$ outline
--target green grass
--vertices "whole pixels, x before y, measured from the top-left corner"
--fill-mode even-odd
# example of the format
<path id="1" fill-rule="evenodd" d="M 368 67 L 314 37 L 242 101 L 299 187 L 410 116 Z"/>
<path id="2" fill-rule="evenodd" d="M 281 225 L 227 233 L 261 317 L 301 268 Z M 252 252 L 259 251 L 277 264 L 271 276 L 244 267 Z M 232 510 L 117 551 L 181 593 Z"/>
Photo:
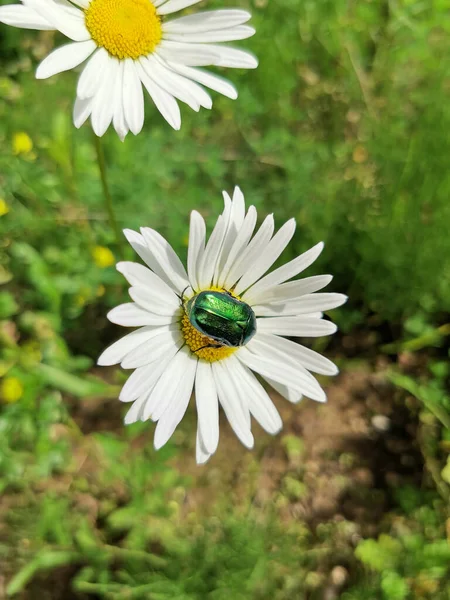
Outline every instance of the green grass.
<path id="1" fill-rule="evenodd" d="M 344 334 L 343 344 L 331 347 L 347 370 L 347 358 L 370 359 L 383 352 L 380 364 L 407 370 L 390 378 L 402 389 L 397 401 L 408 406 L 427 475 L 423 488 L 402 487 L 368 539 L 357 542 L 350 521 L 315 524 L 283 518 L 283 506 L 296 501 L 294 490 L 304 492 L 301 471 L 287 471 L 275 486 L 273 511 L 254 504 L 251 489 L 241 499 L 248 511 L 238 509 L 237 483 L 202 479 L 203 474 L 185 472 L 184 453 L 193 453 L 194 419 L 188 416 L 170 447 L 156 453 L 141 443 L 149 424 L 125 430 L 107 420 L 124 373 L 92 370 L 100 351 L 121 332 L 106 322 L 106 311 L 126 298 L 126 286 L 113 267 L 98 268 L 91 255 L 96 246 L 107 246 L 120 258 L 103 204 L 91 132 L 87 126 L 77 132 L 70 122 L 76 75 L 69 72 L 43 82 L 34 80 L 35 65 L 62 39 L 48 32 L 37 33 L 0 26 L 0 196 L 10 211 L 0 217 L 0 391 L 0 568 L 8 594 L 24 598 L 61 598 L 71 590 L 77 598 L 219 600 L 226 599 L 320 600 L 329 588 L 333 567 L 343 565 L 348 573 L 342 599 L 446 600 L 449 560 L 446 527 L 450 479 L 446 456 L 450 442 L 448 384 L 448 315 L 450 311 L 450 189 L 449 20 L 447 3 L 440 0 L 360 0 L 257 0 L 237 4 L 252 11 L 258 35 L 243 44 L 259 56 L 259 69 L 224 73 L 239 87 L 238 101 L 214 96 L 214 109 L 196 114 L 183 105 L 181 131 L 173 132 L 147 100 L 144 132 L 121 143 L 111 131 L 103 138 L 115 210 L 121 227 L 154 226 L 185 258 L 190 210 L 199 209 L 211 228 L 222 205 L 221 190 L 239 185 L 262 218 L 273 211 L 278 226 L 293 215 L 298 228 L 286 260 L 322 239 L 327 245 L 314 271 L 334 273 L 333 290 L 349 294 L 350 301 L 334 315 Z M 201 503 L 190 510 L 183 505 L 184 492 L 209 485 L 218 493 L 207 508 Z M 105 403 L 98 428 L 95 420 L 76 425 L 78 403 Z M 15 155 L 14 138 L 23 131 L 32 139 L 33 151 Z M 6 404 L 6 384 L 24 388 L 16 402 Z M 260 468 L 255 457 L 246 476 L 255 478 Z M 236 1 L 213 1 L 207 7 L 235 6 Z"/>

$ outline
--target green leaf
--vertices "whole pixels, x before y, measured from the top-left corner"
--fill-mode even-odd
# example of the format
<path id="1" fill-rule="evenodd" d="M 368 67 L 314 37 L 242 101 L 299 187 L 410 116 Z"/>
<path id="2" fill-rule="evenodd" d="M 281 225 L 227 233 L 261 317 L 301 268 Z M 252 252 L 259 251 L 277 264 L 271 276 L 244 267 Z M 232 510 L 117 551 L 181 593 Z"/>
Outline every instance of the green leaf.
<path id="1" fill-rule="evenodd" d="M 0 292 L 0 320 L 9 318 L 11 316 L 17 313 L 19 307 L 11 293 L 4 291 Z"/>
<path id="2" fill-rule="evenodd" d="M 45 383 L 53 387 L 62 391 L 81 398 L 99 395 L 115 395 L 117 392 L 116 388 L 107 384 L 99 379 L 89 379 L 80 377 L 66 372 L 58 368 L 44 364 L 39 364 L 36 368 L 40 376 Z"/>
<path id="3" fill-rule="evenodd" d="M 22 591 L 25 587 L 39 571 L 52 569 L 66 565 L 75 563 L 79 561 L 81 557 L 77 552 L 60 550 L 61 551 L 44 550 L 18 572 L 10 582 L 6 590 L 8 596 L 13 596 Z"/>
<path id="4" fill-rule="evenodd" d="M 402 549 L 401 543 L 397 540 L 384 534 L 379 536 L 378 541 L 371 539 L 361 541 L 355 551 L 355 556 L 367 566 L 376 571 L 381 572 L 387 569 L 393 569 L 401 561 Z"/>
<path id="5" fill-rule="evenodd" d="M 383 598 L 386 600 L 403 600 L 407 597 L 408 591 L 408 586 L 405 580 L 399 575 L 395 572 L 389 572 L 384 573 L 382 577 L 381 586 L 383 593 Z"/>

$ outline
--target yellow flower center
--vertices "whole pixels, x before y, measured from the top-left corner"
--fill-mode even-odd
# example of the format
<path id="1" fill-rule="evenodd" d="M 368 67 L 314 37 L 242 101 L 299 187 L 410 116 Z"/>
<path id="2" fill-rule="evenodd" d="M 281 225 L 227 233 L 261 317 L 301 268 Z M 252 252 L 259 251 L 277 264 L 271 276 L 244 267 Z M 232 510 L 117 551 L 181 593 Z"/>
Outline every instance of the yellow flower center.
<path id="1" fill-rule="evenodd" d="M 203 335 L 196 329 L 192 325 L 189 320 L 188 316 L 184 314 L 181 321 L 181 329 L 186 343 L 190 349 L 198 358 L 212 363 L 226 358 L 235 352 L 239 348 L 226 346 L 218 346 L 218 342 Z"/>
<path id="2" fill-rule="evenodd" d="M 211 363 L 227 358 L 239 348 L 219 345 L 217 341 L 207 337 L 202 334 L 191 324 L 188 316 L 184 312 L 181 322 L 181 330 L 187 345 L 190 349 L 198 358 Z M 224 289 L 213 286 L 209 289 L 212 291 L 224 292 Z M 232 297 L 240 298 L 231 292 Z"/>
<path id="3" fill-rule="evenodd" d="M 150 54 L 160 42 L 162 35 L 161 21 L 153 4 L 148 0 L 93 0 L 85 12 L 85 24 L 92 38 L 98 46 L 103 47 L 112 55 L 120 59 L 130 58 L 137 59 L 142 56 Z"/>

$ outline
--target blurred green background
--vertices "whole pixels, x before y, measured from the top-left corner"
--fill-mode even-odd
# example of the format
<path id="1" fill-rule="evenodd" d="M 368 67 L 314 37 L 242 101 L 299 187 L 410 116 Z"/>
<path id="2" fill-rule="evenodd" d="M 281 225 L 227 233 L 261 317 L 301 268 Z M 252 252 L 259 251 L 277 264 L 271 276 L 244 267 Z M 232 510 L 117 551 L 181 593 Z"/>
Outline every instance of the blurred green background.
<path id="1" fill-rule="evenodd" d="M 112 131 L 104 139 L 115 210 L 121 227 L 158 229 L 185 258 L 190 210 L 199 209 L 211 227 L 222 207 L 221 190 L 240 186 L 261 217 L 273 211 L 278 225 L 294 215 L 299 228 L 285 261 L 323 239 L 327 247 L 311 273 L 334 273 L 332 290 L 349 294 L 349 303 L 333 315 L 341 330 L 333 340 L 319 340 L 313 346 L 340 364 L 341 376 L 323 381 L 330 402 L 322 407 L 307 400 L 295 407 L 273 394 L 286 426 L 276 439 L 257 429 L 255 451 L 244 450 L 223 421 L 219 451 L 204 468 L 195 466 L 195 413 L 192 405 L 169 445 L 156 454 L 152 447 L 153 425 L 146 423 L 124 428 L 117 393 L 127 374 L 94 366 L 100 351 L 124 332 L 106 321 L 107 310 L 126 299 L 126 283 L 113 267 L 119 256 L 103 205 L 91 133 L 87 125 L 77 132 L 70 121 L 77 74 L 66 73 L 42 82 L 34 79 L 35 65 L 61 40 L 55 33 L 0 28 L 0 598 L 46 599 L 251 600 L 389 600 L 450 598 L 450 460 L 449 336 L 450 332 L 450 16 L 448 0 L 213 0 L 206 7 L 238 6 L 251 9 L 258 34 L 246 43 L 261 59 L 257 71 L 227 71 L 241 93 L 236 102 L 214 95 L 214 109 L 197 114 L 182 106 L 182 131 L 172 132 L 148 99 L 144 132 L 121 143 Z"/>

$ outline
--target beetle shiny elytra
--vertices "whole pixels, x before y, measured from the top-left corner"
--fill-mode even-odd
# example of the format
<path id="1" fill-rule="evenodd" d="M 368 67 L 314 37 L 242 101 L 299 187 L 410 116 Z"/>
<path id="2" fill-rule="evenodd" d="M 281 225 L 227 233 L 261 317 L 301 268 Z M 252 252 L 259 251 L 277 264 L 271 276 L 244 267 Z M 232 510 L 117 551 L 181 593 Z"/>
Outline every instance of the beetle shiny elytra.
<path id="1" fill-rule="evenodd" d="M 217 343 L 217 346 L 239 347 L 244 345 L 256 334 L 256 318 L 253 310 L 249 305 L 235 298 L 228 292 L 210 291 L 202 291 L 187 301 L 184 306 L 187 315 L 192 326 L 202 334 Z"/>

